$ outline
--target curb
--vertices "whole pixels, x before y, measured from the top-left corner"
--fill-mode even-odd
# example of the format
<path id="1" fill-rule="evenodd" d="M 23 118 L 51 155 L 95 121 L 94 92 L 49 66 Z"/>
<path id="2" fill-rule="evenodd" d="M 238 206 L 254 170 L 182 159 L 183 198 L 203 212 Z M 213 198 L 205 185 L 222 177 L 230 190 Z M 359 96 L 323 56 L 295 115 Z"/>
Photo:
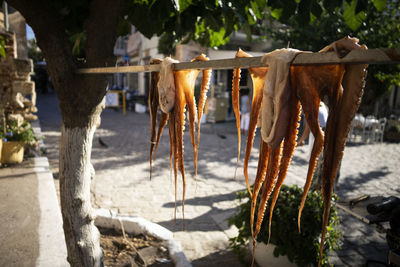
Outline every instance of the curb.
<path id="1" fill-rule="evenodd" d="M 112 228 L 116 230 L 121 230 L 121 223 L 122 223 L 126 232 L 133 234 L 147 234 L 155 237 L 159 239 L 167 241 L 170 258 L 174 261 L 176 267 L 192 267 L 191 263 L 187 259 L 182 249 L 180 242 L 173 240 L 173 233 L 167 229 L 157 224 L 151 222 L 141 217 L 136 216 L 120 215 L 108 209 L 98 209 L 94 212 L 96 213 L 95 225 L 98 226 L 108 228 Z M 36 136 L 42 136 L 40 123 L 38 120 L 31 122 L 32 128 Z M 38 145 L 39 149 L 44 146 L 43 140 L 39 140 Z"/>
<path id="2" fill-rule="evenodd" d="M 41 127 L 39 119 L 30 122 L 32 129 L 36 137 L 42 137 L 43 135 L 41 131 Z M 43 139 L 39 139 L 38 141 L 38 145 L 39 151 L 41 147 L 44 147 L 44 143 Z"/>
<path id="3" fill-rule="evenodd" d="M 174 262 L 176 267 L 192 267 L 191 263 L 187 259 L 183 251 L 182 250 L 180 242 L 173 240 L 173 233 L 167 229 L 157 224 L 151 222 L 141 217 L 136 216 L 120 215 L 110 210 L 106 209 L 97 209 L 96 214 L 95 225 L 100 227 L 111 228 L 117 230 L 121 230 L 121 224 L 123 224 L 124 229 L 127 233 L 136 234 L 145 234 L 150 235 L 163 240 L 167 241 L 170 256 Z"/>

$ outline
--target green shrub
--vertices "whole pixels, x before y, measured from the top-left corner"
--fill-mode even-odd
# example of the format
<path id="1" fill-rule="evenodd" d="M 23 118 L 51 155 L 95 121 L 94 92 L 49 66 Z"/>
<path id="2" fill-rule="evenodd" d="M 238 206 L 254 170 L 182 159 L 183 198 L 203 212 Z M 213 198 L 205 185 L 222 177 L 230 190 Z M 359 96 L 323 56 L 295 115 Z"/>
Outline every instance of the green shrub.
<path id="1" fill-rule="evenodd" d="M 4 134 L 3 141 L 7 142 L 8 141 L 18 141 L 26 143 L 30 143 L 35 142 L 38 140 L 34 134 L 33 130 L 29 122 L 24 121 L 22 124 L 18 126 L 18 122 L 11 120 L 7 122 L 6 129 Z"/>
<path id="2" fill-rule="evenodd" d="M 315 191 L 310 191 L 302 214 L 301 227 L 301 233 L 299 233 L 297 223 L 298 211 L 301 200 L 303 189 L 296 186 L 290 187 L 283 185 L 281 189 L 279 198 L 275 206 L 271 227 L 271 243 L 275 245 L 274 256 L 287 255 L 290 261 L 295 263 L 299 266 L 318 266 L 320 241 L 322 229 L 323 200 L 319 192 Z M 245 255 L 247 255 L 246 244 L 251 235 L 250 222 L 250 211 L 251 203 L 247 190 L 237 193 L 237 197 L 239 201 L 244 202 L 239 206 L 237 214 L 228 221 L 230 225 L 234 224 L 239 230 L 238 236 L 231 239 L 230 244 L 234 252 L 238 255 L 242 262 L 246 262 Z M 338 228 L 339 220 L 336 207 L 332 206 L 328 225 L 323 257 L 322 266 L 330 266 L 326 255 L 331 251 L 339 248 L 339 240 L 342 234 Z M 257 238 L 258 242 L 268 243 L 268 231 L 269 207 L 267 207 L 262 225 L 261 230 Z"/>

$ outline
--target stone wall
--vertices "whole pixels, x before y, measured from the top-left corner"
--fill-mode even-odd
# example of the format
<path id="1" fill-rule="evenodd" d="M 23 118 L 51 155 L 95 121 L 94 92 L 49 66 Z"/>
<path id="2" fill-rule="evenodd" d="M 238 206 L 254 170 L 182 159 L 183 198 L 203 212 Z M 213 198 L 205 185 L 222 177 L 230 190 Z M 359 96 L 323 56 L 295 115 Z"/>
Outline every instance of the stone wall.
<path id="1" fill-rule="evenodd" d="M 15 57 L 21 59 L 21 58 L 28 59 L 28 49 L 27 44 L 26 27 L 26 23 L 25 19 L 19 12 L 14 9 L 10 7 L 9 6 L 10 11 L 8 16 L 9 22 L 9 31 L 14 32 L 16 36 L 16 42 L 17 52 Z"/>
<path id="2" fill-rule="evenodd" d="M 0 57 L 0 116 L 3 120 L 5 115 L 9 119 L 17 120 L 22 123 L 25 120 L 31 121 L 37 119 L 37 116 L 32 113 L 37 112 L 36 103 L 35 83 L 30 80 L 30 75 L 33 71 L 33 65 L 32 60 L 26 59 L 16 58 L 16 40 L 14 32 L 6 32 L 2 31 L 0 34 L 4 38 L 6 45 L 5 49 L 6 51 L 6 58 Z"/>

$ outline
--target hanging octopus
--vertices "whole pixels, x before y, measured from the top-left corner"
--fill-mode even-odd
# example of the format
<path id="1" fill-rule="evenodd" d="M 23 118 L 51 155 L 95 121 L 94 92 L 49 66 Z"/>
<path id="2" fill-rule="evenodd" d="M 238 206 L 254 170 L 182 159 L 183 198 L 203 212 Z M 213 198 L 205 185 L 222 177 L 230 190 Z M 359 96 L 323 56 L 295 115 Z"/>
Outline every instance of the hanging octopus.
<path id="1" fill-rule="evenodd" d="M 250 222 L 253 241 L 253 251 L 255 248 L 255 241 L 260 229 L 267 203 L 273 191 L 278 178 L 280 184 L 278 187 L 280 188 L 286 175 L 287 168 L 281 168 L 284 166 L 288 166 L 295 147 L 297 128 L 297 121 L 299 116 L 299 107 L 298 100 L 289 92 L 289 97 L 284 94 L 280 96 L 279 101 L 274 101 L 279 105 L 288 105 L 292 107 L 286 114 L 282 113 L 275 116 L 286 116 L 297 119 L 284 129 L 277 128 L 267 144 L 263 139 L 260 143 L 260 153 L 255 181 L 252 193 L 248 187 L 251 197 L 251 209 Z M 250 152 L 253 144 L 254 134 L 261 107 L 261 103 L 265 101 L 264 97 L 270 97 L 263 94 L 265 77 L 269 68 L 263 68 L 253 68 L 249 71 L 252 75 L 254 87 L 253 105 L 251 111 L 253 121 L 250 121 L 249 132 L 247 142 L 245 162 L 244 167 L 244 171 L 246 182 L 248 182 L 247 169 Z M 262 187 L 262 189 L 256 225 L 254 230 L 254 216 L 259 192 Z M 234 91 L 238 86 L 238 82 L 235 78 L 235 72 L 238 73 L 238 70 L 234 70 Z M 281 145 L 283 137 L 285 140 L 283 150 L 283 157 L 280 156 L 282 151 Z M 254 73 L 262 73 L 258 76 L 262 79 L 254 79 Z M 239 51 L 236 56 L 243 56 L 244 52 Z M 283 130 L 284 135 L 280 137 L 279 136 Z M 285 87 L 286 91 L 289 89 Z"/>
<path id="2" fill-rule="evenodd" d="M 293 67 L 293 83 L 297 88 L 298 96 L 302 105 L 306 119 L 315 138 L 310 159 L 306 182 L 304 188 L 298 219 L 299 231 L 301 215 L 310 186 L 317 159 L 323 148 L 322 190 L 322 194 L 324 202 L 324 207 L 319 264 L 321 263 L 328 219 L 333 188 L 334 183 L 341 159 L 342 159 L 346 140 L 350 129 L 351 122 L 360 104 L 366 75 L 366 69 L 367 65 L 325 65 L 323 66 L 297 66 Z M 321 50 L 320 52 L 335 51 L 341 58 L 353 49 L 364 50 L 368 49 L 365 45 L 360 46 L 356 38 L 345 37 Z M 318 108 L 320 100 L 326 96 L 328 99 L 329 115 L 325 132 L 325 139 L 318 122 Z"/>
<path id="3" fill-rule="evenodd" d="M 197 178 L 197 158 L 200 136 L 200 123 L 203 113 L 208 88 L 211 75 L 211 70 L 207 69 L 202 71 L 203 76 L 199 99 L 198 110 L 196 107 L 194 92 L 195 81 L 199 73 L 199 70 L 183 70 L 173 71 L 173 77 L 166 82 L 160 82 L 161 76 L 158 72 L 152 72 L 152 83 L 149 94 L 151 130 L 150 165 L 150 175 L 151 173 L 152 155 L 154 149 L 156 154 L 157 148 L 164 128 L 168 122 L 169 124 L 170 150 L 170 167 L 174 170 L 175 194 L 175 219 L 176 217 L 177 181 L 178 170 L 181 173 L 183 182 L 182 211 L 184 215 L 184 205 L 186 189 L 186 181 L 183 156 L 183 135 L 185 119 L 185 110 L 187 106 L 189 117 L 189 129 L 194 156 L 195 175 Z M 159 106 L 163 109 L 161 113 L 157 137 L 155 133 L 157 111 Z M 175 92 L 174 96 L 169 95 L 161 96 L 159 92 L 164 88 L 168 88 L 169 92 Z M 202 54 L 191 61 L 205 61 L 209 59 Z M 196 115 L 198 120 L 197 133 L 197 139 L 195 139 L 195 123 Z M 153 64 L 161 63 L 161 60 L 153 60 Z"/>
<path id="4" fill-rule="evenodd" d="M 160 120 L 159 132 L 157 136 L 157 143 L 156 140 L 156 131 L 157 117 L 157 113 L 159 109 L 159 98 L 157 86 L 158 82 L 160 78 L 160 72 L 152 72 L 151 75 L 150 88 L 149 90 L 148 101 L 150 117 L 150 153 L 149 157 L 150 169 L 150 180 L 152 177 L 152 168 L 153 152 L 156 153 L 158 146 L 159 138 L 165 125 L 161 126 L 161 122 L 163 119 Z M 160 59 L 151 59 L 150 64 L 161 64 L 162 60 Z M 162 112 L 162 119 L 169 115 Z M 155 154 L 154 157 L 155 159 Z"/>
<path id="5" fill-rule="evenodd" d="M 324 157 L 322 173 L 322 194 L 324 202 L 324 209 L 322 225 L 322 230 L 320 252 L 319 265 L 321 264 L 323 248 L 330 209 L 333 187 L 338 169 L 343 156 L 346 140 L 349 133 L 352 121 L 360 105 L 367 72 L 366 69 L 368 65 L 364 64 L 352 65 L 345 65 L 345 71 L 342 83 L 343 90 L 338 90 L 338 94 L 330 95 L 329 103 L 331 111 L 329 113 L 326 129 L 326 136 L 324 144 Z M 357 38 L 346 37 L 330 45 L 322 51 L 334 50 L 338 53 L 345 53 L 355 49 L 360 50 L 368 50 L 366 45 L 359 46 Z"/>
<path id="6" fill-rule="evenodd" d="M 256 120 L 250 123 L 244 168 L 245 176 L 251 199 L 251 212 L 250 221 L 253 240 L 253 246 L 259 232 L 268 200 L 273 190 L 269 219 L 269 228 L 271 228 L 271 221 L 275 204 L 279 195 L 279 191 L 284 181 L 296 145 L 297 131 L 301 103 L 306 119 L 315 138 L 309 163 L 308 171 L 298 217 L 299 231 L 301 215 L 319 154 L 324 150 L 324 158 L 322 180 L 322 193 L 324 201 L 324 208 L 321 243 L 324 243 L 334 181 L 343 152 L 347 135 L 349 131 L 351 122 L 360 103 L 366 73 L 365 69 L 367 65 L 325 65 L 321 66 L 291 66 L 290 79 L 291 89 L 288 97 L 290 105 L 277 108 L 287 108 L 287 123 L 277 122 L 277 133 L 284 133 L 283 148 L 281 152 L 282 140 L 280 136 L 272 142 L 267 143 L 262 139 L 260 145 L 260 153 L 254 186 L 251 192 L 248 180 L 246 159 L 250 154 L 254 132 L 256 125 Z M 358 39 L 346 37 L 319 51 L 324 52 L 335 50 L 341 57 L 354 49 L 367 49 L 366 46 L 358 46 Z M 324 96 L 328 97 L 330 110 L 326 130 L 326 139 L 319 125 L 318 116 L 319 103 Z M 263 95 L 254 93 L 252 109 L 252 114 L 259 114 L 259 108 L 257 104 L 262 101 Z M 257 221 L 254 230 L 254 217 L 258 194 L 261 187 L 263 188 L 258 212 Z M 234 70 L 233 100 L 236 88 L 238 70 Z M 321 263 L 323 248 L 321 244 L 319 264 Z M 238 54 L 243 54 L 239 50 Z"/>
<path id="7" fill-rule="evenodd" d="M 264 82 L 268 69 L 267 67 L 261 67 L 257 68 L 248 68 L 253 82 L 253 95 L 251 108 L 250 115 L 250 120 L 245 154 L 244 165 L 243 169 L 246 182 L 249 193 L 252 195 L 249 182 L 248 173 L 248 164 L 253 144 L 256 127 L 261 107 L 263 94 Z M 238 165 L 240 154 L 241 137 L 240 134 L 240 124 L 239 101 L 239 89 L 240 69 L 236 68 L 233 72 L 232 100 L 233 108 L 236 119 L 236 123 L 238 135 L 238 148 L 237 163 Z M 236 58 L 245 57 L 250 57 L 252 56 L 239 49 L 236 54 Z M 235 174 L 236 176 L 236 169 Z M 237 164 L 236 167 L 237 170 Z"/>

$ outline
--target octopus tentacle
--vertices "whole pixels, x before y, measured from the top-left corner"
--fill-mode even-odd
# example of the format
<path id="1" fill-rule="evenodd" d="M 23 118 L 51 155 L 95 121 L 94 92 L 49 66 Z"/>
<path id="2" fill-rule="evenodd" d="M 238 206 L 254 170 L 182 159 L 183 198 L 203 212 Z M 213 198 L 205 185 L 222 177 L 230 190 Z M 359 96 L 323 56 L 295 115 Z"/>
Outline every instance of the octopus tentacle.
<path id="1" fill-rule="evenodd" d="M 322 225 L 321 243 L 320 250 L 319 266 L 321 265 L 323 249 L 328 221 L 331 200 L 334 183 L 341 159 L 342 159 L 346 140 L 350 129 L 351 123 L 360 104 L 366 75 L 366 69 L 368 65 L 346 65 L 342 83 L 344 91 L 338 90 L 338 95 L 334 95 L 329 99 L 332 100 L 332 108 L 330 107 L 334 113 L 329 113 L 326 131 L 326 138 L 324 146 L 324 159 L 322 173 L 322 192 L 324 203 L 324 209 Z M 366 50 L 367 48 L 365 45 L 361 46 L 357 44 L 358 39 L 346 37 L 336 42 L 335 48 L 348 51 L 353 49 Z"/>
<path id="2" fill-rule="evenodd" d="M 175 117 L 173 116 L 169 116 L 169 124 L 170 148 L 170 174 L 173 168 L 174 174 L 174 190 L 175 188 L 174 195 L 174 200 L 175 198 L 174 205 L 174 220 L 176 223 L 176 216 L 177 204 L 176 206 L 177 200 L 177 158 L 178 158 L 176 150 L 176 145 L 175 124 Z"/>
<path id="3" fill-rule="evenodd" d="M 173 126 L 175 131 L 174 136 L 175 134 L 175 145 L 174 150 L 176 157 L 177 163 L 177 167 L 182 176 L 183 186 L 182 204 L 183 210 L 182 209 L 184 215 L 184 205 L 186 184 L 184 163 L 183 154 L 183 137 L 185 118 L 185 107 L 186 103 L 185 99 L 185 93 L 180 82 L 180 81 L 184 81 L 186 75 L 183 75 L 183 77 L 179 76 L 178 72 L 174 72 L 176 89 L 175 100 L 175 104 L 173 112 L 173 116 L 175 121 Z"/>
<path id="4" fill-rule="evenodd" d="M 195 119 L 197 111 L 194 95 L 194 89 L 196 77 L 199 73 L 199 70 L 181 70 L 177 71 L 174 71 L 175 89 L 175 105 L 173 111 L 172 117 L 174 117 L 174 124 L 169 125 L 173 128 L 174 134 L 173 144 L 174 150 L 174 170 L 178 169 L 181 174 L 183 183 L 182 202 L 182 213 L 184 219 L 184 206 L 186 191 L 186 180 L 183 155 L 183 135 L 185 119 L 185 107 L 187 106 L 189 117 L 189 131 L 191 139 L 191 142 L 194 154 L 195 173 L 197 174 L 197 147 L 195 136 Z M 193 61 L 198 60 L 205 60 L 205 56 L 203 55 L 194 59 Z M 176 170 L 175 172 L 175 188 L 176 186 Z"/>
<path id="5" fill-rule="evenodd" d="M 152 157 L 153 151 L 155 147 L 156 129 L 157 117 L 157 112 L 159 108 L 159 102 L 158 89 L 157 85 L 160 78 L 160 73 L 158 72 L 152 72 L 151 75 L 151 84 L 149 92 L 148 100 L 148 104 L 150 108 L 149 110 L 150 112 L 150 145 L 149 162 L 150 166 L 150 179 L 151 181 L 152 173 Z M 156 59 L 152 59 L 150 63 L 151 64 L 157 64 L 161 63 L 162 60 Z"/>
<path id="6" fill-rule="evenodd" d="M 169 114 L 167 113 L 161 112 L 161 115 L 158 128 L 156 143 L 154 151 L 154 160 L 156 159 L 156 155 L 158 148 L 159 143 L 164 129 L 168 122 L 169 116 Z"/>
<path id="7" fill-rule="evenodd" d="M 252 236 L 254 235 L 253 231 L 254 219 L 255 210 L 257 201 L 258 194 L 264 181 L 267 168 L 268 161 L 270 154 L 271 149 L 270 148 L 267 144 L 267 143 L 262 140 L 261 139 L 260 145 L 260 149 L 259 158 L 256 176 L 253 188 L 253 193 L 251 199 L 251 206 L 250 223 Z"/>
<path id="8" fill-rule="evenodd" d="M 194 155 L 195 179 L 196 178 L 197 180 L 197 173 L 198 167 L 197 163 L 198 155 L 198 151 L 200 139 L 200 134 L 201 120 L 207 96 L 207 92 L 209 88 L 209 84 L 211 80 L 211 73 L 212 73 L 211 69 L 206 69 L 202 71 L 202 82 L 200 90 L 198 105 L 197 112 L 197 140 L 196 149 Z M 210 58 L 206 57 L 203 53 L 192 60 L 193 61 L 208 61 L 209 59 Z"/>
<path id="9" fill-rule="evenodd" d="M 250 196 L 252 195 L 249 182 L 248 171 L 248 165 L 252 147 L 253 145 L 254 137 L 258 119 L 261 107 L 263 95 L 264 81 L 267 73 L 268 67 L 258 67 L 256 68 L 250 68 L 248 69 L 250 73 L 253 83 L 253 96 L 250 115 L 250 120 L 246 147 L 243 170 L 247 186 Z M 236 57 L 252 57 L 248 54 L 239 49 L 237 53 L 236 52 Z"/>
<path id="10" fill-rule="evenodd" d="M 249 183 L 248 170 L 248 165 L 253 144 L 258 118 L 260 112 L 262 101 L 263 94 L 264 80 L 254 76 L 255 75 L 250 75 L 253 79 L 254 89 L 253 94 L 253 100 L 251 108 L 250 116 L 250 120 L 248 133 L 245 153 L 244 164 L 243 169 L 245 178 L 247 183 Z"/>
<path id="11" fill-rule="evenodd" d="M 280 190 L 286 177 L 288 168 L 294 152 L 296 146 L 296 142 L 298 130 L 297 131 L 300 112 L 300 104 L 298 99 L 294 90 L 294 86 L 292 86 L 292 92 L 290 100 L 290 112 L 288 126 L 284 139 L 281 161 L 280 160 L 279 172 L 273 195 L 271 201 L 270 207 L 269 222 L 269 232 L 268 244 L 271 236 L 271 225 L 274 208 L 278 198 Z"/>
<path id="12" fill-rule="evenodd" d="M 211 79 L 211 73 L 212 73 L 211 69 L 202 71 L 202 82 L 199 96 L 198 107 L 198 112 L 197 119 L 198 123 L 197 128 L 197 145 L 196 149 L 195 166 L 195 175 L 197 178 L 197 168 L 198 170 L 197 163 L 197 155 L 199 147 L 200 140 L 200 136 L 201 120 L 202 118 L 205 105 L 208 91 Z"/>
<path id="13" fill-rule="evenodd" d="M 319 124 L 318 119 L 315 121 L 310 120 L 309 126 L 310 126 L 310 130 L 315 137 L 315 140 L 312 149 L 308 167 L 307 176 L 303 191 L 301 202 L 299 209 L 298 218 L 298 223 L 299 233 L 301 230 L 301 216 L 305 203 L 309 189 L 310 188 L 314 172 L 317 164 L 318 158 L 323 148 L 323 141 L 324 137 L 323 133 L 320 128 Z M 309 122 L 308 117 L 306 114 L 306 121 Z M 316 111 L 318 117 L 318 108 Z M 312 114 L 316 113 L 314 111 Z"/>
<path id="14" fill-rule="evenodd" d="M 189 130 L 194 156 L 195 177 L 197 177 L 197 148 L 195 136 L 195 121 L 197 110 L 194 97 L 194 91 L 192 90 L 185 90 L 185 94 L 186 102 L 187 107 L 189 116 Z"/>
<path id="15" fill-rule="evenodd" d="M 258 211 L 256 224 L 254 232 L 252 232 L 253 246 L 252 266 L 253 266 L 255 253 L 256 241 L 257 235 L 259 234 L 264 216 L 265 210 L 270 196 L 274 188 L 276 182 L 276 178 L 278 173 L 280 156 L 281 150 L 281 144 L 279 144 L 277 148 L 271 150 L 271 154 L 268 160 L 267 174 L 266 173 L 259 206 Z"/>
<path id="16" fill-rule="evenodd" d="M 276 179 L 278 172 L 279 168 L 279 164 L 281 149 L 281 144 L 276 148 L 271 150 L 271 154 L 268 161 L 267 173 L 266 174 L 262 192 L 260 204 L 258 211 L 256 226 L 254 233 L 253 240 L 255 240 L 260 230 L 264 215 L 267 203 L 276 183 Z"/>
<path id="17" fill-rule="evenodd" d="M 233 112 L 235 113 L 236 123 L 236 127 L 238 135 L 238 154 L 236 162 L 235 173 L 234 177 L 236 180 L 236 175 L 238 164 L 239 166 L 240 150 L 241 141 L 240 130 L 240 115 L 239 90 L 240 70 L 239 68 L 233 70 L 232 91 L 232 102 Z"/>
<path id="18" fill-rule="evenodd" d="M 232 90 L 232 103 L 234 114 L 235 114 L 237 131 L 238 139 L 238 149 L 237 160 L 235 168 L 234 179 L 236 179 L 237 170 L 239 162 L 240 156 L 241 144 L 241 140 L 240 119 L 240 110 L 239 93 L 240 87 L 239 89 L 240 73 L 240 69 L 236 67 L 233 71 Z"/>
<path id="19" fill-rule="evenodd" d="M 324 134 L 321 129 L 318 120 L 318 113 L 320 100 L 320 96 L 329 93 L 336 92 L 340 84 L 343 73 L 343 68 L 338 65 L 325 65 L 323 66 L 297 66 L 293 68 L 295 83 L 297 87 L 298 96 L 302 105 L 305 116 L 311 131 L 315 138 L 310 158 L 306 181 L 299 210 L 298 221 L 299 232 L 300 231 L 301 215 L 310 186 L 315 169 L 319 154 L 321 153 L 323 146 L 324 138 Z"/>

